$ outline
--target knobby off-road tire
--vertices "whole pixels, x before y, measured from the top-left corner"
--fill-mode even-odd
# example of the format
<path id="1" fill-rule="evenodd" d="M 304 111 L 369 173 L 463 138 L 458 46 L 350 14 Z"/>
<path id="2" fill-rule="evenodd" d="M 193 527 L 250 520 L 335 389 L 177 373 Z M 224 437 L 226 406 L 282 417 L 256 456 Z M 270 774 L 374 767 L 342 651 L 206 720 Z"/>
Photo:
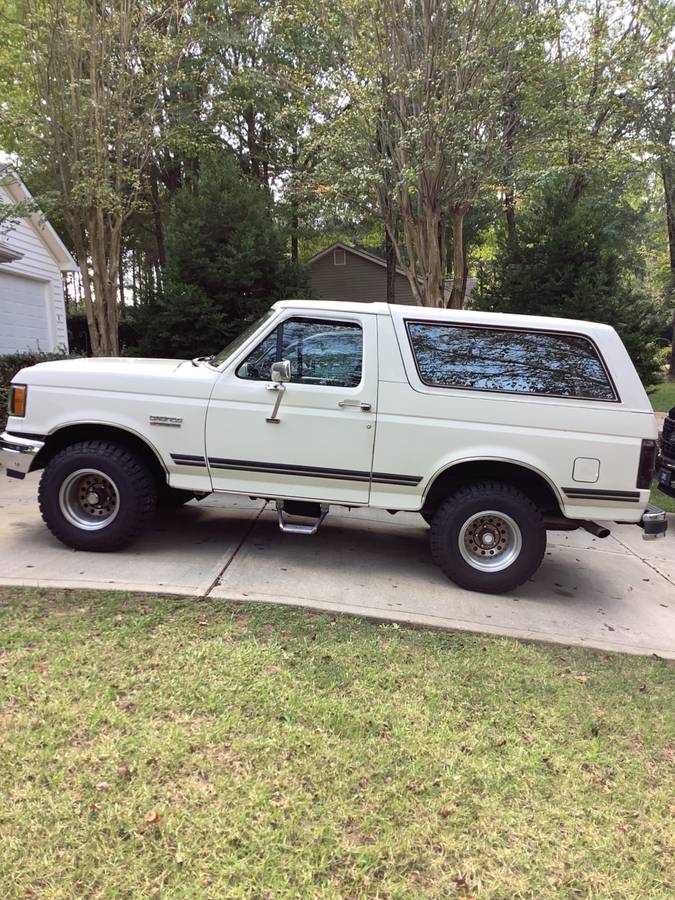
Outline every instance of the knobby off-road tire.
<path id="1" fill-rule="evenodd" d="M 43 519 L 54 536 L 67 546 L 79 550 L 105 552 L 118 550 L 133 542 L 151 521 L 155 512 L 157 493 L 155 478 L 143 460 L 127 449 L 113 442 L 101 440 L 79 442 L 64 448 L 49 461 L 41 477 L 38 498 Z"/>
<path id="2" fill-rule="evenodd" d="M 523 492 L 507 483 L 491 481 L 473 483 L 457 490 L 440 504 L 432 521 L 430 536 L 432 556 L 435 562 L 450 579 L 463 588 L 486 593 L 502 593 L 511 591 L 529 579 L 540 566 L 546 547 L 546 532 L 540 510 Z"/>

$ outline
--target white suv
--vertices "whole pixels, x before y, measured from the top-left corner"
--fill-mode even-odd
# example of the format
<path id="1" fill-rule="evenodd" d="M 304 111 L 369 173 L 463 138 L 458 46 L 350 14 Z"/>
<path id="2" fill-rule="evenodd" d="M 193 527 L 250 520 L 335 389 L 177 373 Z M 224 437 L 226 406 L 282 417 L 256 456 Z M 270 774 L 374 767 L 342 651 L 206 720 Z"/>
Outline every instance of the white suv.
<path id="1" fill-rule="evenodd" d="M 544 556 L 547 529 L 585 528 L 601 538 L 610 532 L 597 521 L 634 522 L 648 539 L 666 534 L 666 515 L 648 504 L 656 451 L 657 428 L 650 404 L 624 346 L 612 328 L 588 322 L 374 304 L 289 301 L 278 303 L 257 323 L 215 357 L 191 360 L 92 359 L 45 363 L 20 371 L 11 387 L 9 424 L 0 442 L 0 461 L 13 478 L 43 468 L 39 494 L 42 516 L 53 534 L 70 547 L 90 551 L 117 550 L 132 541 L 148 523 L 158 504 L 179 503 L 214 492 L 243 494 L 275 502 L 283 531 L 315 533 L 331 505 L 417 511 L 431 527 L 431 551 L 436 562 L 459 586 L 487 592 L 508 592 L 533 575 Z"/>

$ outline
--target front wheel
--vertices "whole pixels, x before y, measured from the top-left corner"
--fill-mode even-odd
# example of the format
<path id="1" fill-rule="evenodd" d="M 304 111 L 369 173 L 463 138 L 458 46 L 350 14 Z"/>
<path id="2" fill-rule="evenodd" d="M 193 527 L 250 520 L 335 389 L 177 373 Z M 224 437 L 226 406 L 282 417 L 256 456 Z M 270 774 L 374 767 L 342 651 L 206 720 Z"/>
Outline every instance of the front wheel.
<path id="1" fill-rule="evenodd" d="M 433 559 L 449 578 L 461 587 L 486 593 L 502 593 L 512 591 L 530 578 L 540 566 L 546 547 L 546 532 L 540 511 L 524 493 L 511 485 L 500 482 L 480 482 L 460 489 L 444 500 L 437 509 L 431 524 L 431 548 Z"/>
<path id="2" fill-rule="evenodd" d="M 47 464 L 41 478 L 38 497 L 42 517 L 52 534 L 63 543 L 73 549 L 91 551 L 112 551 L 120 549 L 132 542 L 150 521 L 155 511 L 157 491 L 154 477 L 144 462 L 126 448 L 109 441 L 93 440 L 75 443 L 58 452 Z"/>

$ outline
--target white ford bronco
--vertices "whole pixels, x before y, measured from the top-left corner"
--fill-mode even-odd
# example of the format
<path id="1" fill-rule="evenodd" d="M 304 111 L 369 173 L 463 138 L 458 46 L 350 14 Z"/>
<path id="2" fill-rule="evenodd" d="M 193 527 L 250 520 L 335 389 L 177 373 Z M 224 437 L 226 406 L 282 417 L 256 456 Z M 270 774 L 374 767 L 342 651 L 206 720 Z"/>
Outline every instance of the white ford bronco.
<path id="1" fill-rule="evenodd" d="M 635 523 L 647 539 L 665 535 L 666 514 L 648 504 L 656 454 L 657 428 L 650 404 L 624 346 L 612 327 L 580 321 L 373 304 L 283 301 L 216 356 L 184 361 L 153 359 L 83 359 L 39 364 L 19 372 L 11 386 L 8 426 L 0 441 L 0 461 L 12 478 L 42 469 L 38 503 L 48 528 L 63 543 L 78 550 L 113 551 L 127 545 L 147 526 L 158 505 L 177 504 L 215 492 L 243 494 L 275 503 L 282 531 L 314 534 L 332 505 L 418 512 L 430 527 L 431 555 L 444 572 L 461 587 L 488 592 L 510 591 L 534 574 L 544 556 L 547 530 L 584 528 L 600 538 L 610 533 L 600 522 Z"/>

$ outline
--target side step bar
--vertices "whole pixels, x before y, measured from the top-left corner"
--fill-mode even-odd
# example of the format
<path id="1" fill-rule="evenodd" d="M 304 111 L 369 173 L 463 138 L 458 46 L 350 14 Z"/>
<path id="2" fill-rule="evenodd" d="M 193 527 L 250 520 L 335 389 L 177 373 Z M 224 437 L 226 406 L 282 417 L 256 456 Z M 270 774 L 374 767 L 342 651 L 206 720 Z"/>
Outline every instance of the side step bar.
<path id="1" fill-rule="evenodd" d="M 315 535 L 329 512 L 329 505 L 291 500 L 276 500 L 278 522 L 280 530 L 286 533 L 310 535 Z M 289 522 L 287 517 L 289 515 L 315 519 L 314 523 L 302 524 Z"/>

